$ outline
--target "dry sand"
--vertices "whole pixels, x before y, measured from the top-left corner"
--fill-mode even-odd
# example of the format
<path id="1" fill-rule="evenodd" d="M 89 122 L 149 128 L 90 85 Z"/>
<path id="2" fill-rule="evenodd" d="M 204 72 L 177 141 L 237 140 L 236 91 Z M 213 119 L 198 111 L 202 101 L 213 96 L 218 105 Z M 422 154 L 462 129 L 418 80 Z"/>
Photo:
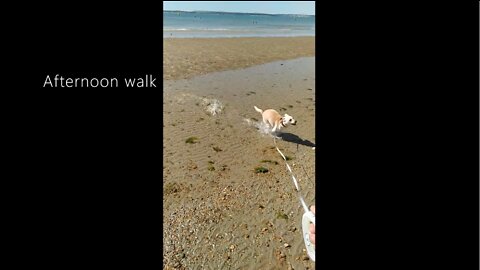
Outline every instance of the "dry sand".
<path id="1" fill-rule="evenodd" d="M 164 269 L 314 269 L 314 263 L 308 259 L 301 234 L 301 219 L 303 212 L 292 182 L 283 160 L 274 148 L 273 138 L 264 132 L 260 114 L 253 109 L 254 104 L 263 109 L 272 108 L 295 117 L 299 124 L 283 129 L 282 140 L 277 141 L 279 148 L 292 159 L 288 161 L 300 183 L 305 200 L 310 204 L 315 203 L 314 185 L 315 167 L 315 121 L 315 90 L 314 57 L 304 57 L 291 60 L 273 62 L 241 69 L 213 73 L 191 77 L 206 71 L 205 67 L 192 66 L 185 80 L 164 80 L 163 127 L 164 131 L 163 146 L 163 196 L 163 245 Z M 262 166 L 268 169 L 268 173 L 255 173 L 255 167 Z M 237 68 L 242 66 L 230 63 L 221 68 Z M 193 144 L 185 142 L 189 137 L 197 137 Z M 176 48 L 166 47 L 166 55 Z M 173 74 L 168 67 L 164 67 L 167 74 Z M 275 59 L 269 54 L 263 59 Z M 218 54 L 224 60 L 229 56 Z M 207 58 L 200 61 L 206 64 Z"/>

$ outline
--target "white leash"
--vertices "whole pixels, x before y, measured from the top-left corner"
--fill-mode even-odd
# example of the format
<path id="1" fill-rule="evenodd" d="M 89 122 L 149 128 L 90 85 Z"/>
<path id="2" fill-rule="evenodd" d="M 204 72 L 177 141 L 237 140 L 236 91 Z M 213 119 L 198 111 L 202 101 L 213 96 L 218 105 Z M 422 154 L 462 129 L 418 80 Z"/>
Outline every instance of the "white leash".
<path id="1" fill-rule="evenodd" d="M 285 156 L 276 145 L 276 140 L 274 137 L 274 144 L 277 150 L 285 161 L 287 169 L 289 171 L 293 181 L 302 206 L 305 212 L 302 218 L 302 225 L 303 237 L 308 255 L 313 262 L 315 262 L 315 249 L 314 245 L 310 242 L 309 233 L 309 227 L 312 222 L 315 226 L 315 215 L 308 208 L 300 191 L 299 185 L 297 180 L 293 174 L 291 167 L 289 165 Z"/>

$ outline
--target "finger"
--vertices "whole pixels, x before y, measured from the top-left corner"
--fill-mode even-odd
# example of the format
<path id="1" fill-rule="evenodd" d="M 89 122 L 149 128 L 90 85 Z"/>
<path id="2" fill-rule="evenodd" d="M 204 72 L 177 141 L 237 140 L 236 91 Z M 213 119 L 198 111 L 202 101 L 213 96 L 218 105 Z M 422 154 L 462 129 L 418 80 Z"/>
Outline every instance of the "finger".
<path id="1" fill-rule="evenodd" d="M 310 210 L 315 214 L 315 205 L 311 205 L 313 206 L 310 206 Z"/>
<path id="2" fill-rule="evenodd" d="M 309 236 L 310 242 L 314 244 L 315 246 L 315 233 L 310 233 Z"/>

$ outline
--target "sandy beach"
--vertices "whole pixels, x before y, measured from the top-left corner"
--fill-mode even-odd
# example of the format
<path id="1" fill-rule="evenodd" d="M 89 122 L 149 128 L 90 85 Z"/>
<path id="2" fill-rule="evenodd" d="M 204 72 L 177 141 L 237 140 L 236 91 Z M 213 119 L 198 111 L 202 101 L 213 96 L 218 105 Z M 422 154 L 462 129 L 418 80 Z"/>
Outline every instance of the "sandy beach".
<path id="1" fill-rule="evenodd" d="M 313 269 L 315 265 L 306 254 L 302 237 L 301 218 L 303 214 L 292 180 L 280 155 L 275 149 L 273 138 L 262 123 L 260 114 L 253 109 L 254 105 L 263 109 L 271 108 L 294 116 L 298 123 L 283 129 L 277 144 L 281 151 L 289 157 L 289 163 L 299 183 L 307 204 L 315 204 L 314 179 L 315 173 L 315 50 L 313 37 L 286 38 L 177 39 L 164 39 L 163 162 L 163 269 Z M 260 166 L 269 171 L 259 173 Z"/>
<path id="2" fill-rule="evenodd" d="M 191 38 L 173 39 L 164 39 L 163 64 L 164 69 L 163 80 L 171 80 L 191 78 L 196 75 L 201 75 L 216 71 L 228 70 L 248 67 L 279 60 L 284 60 L 304 57 L 315 56 L 315 37 L 264 37 L 262 38 L 213 38 L 195 39 Z"/>

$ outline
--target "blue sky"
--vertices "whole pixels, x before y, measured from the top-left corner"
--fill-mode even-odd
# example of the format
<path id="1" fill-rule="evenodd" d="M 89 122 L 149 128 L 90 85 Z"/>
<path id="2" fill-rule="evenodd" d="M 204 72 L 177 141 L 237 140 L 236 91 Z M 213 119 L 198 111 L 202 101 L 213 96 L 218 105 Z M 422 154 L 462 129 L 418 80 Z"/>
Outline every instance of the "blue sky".
<path id="1" fill-rule="evenodd" d="M 163 1 L 164 10 L 198 11 L 215 11 L 238 12 L 258 13 L 279 14 L 292 14 L 315 15 L 315 1 Z"/>

